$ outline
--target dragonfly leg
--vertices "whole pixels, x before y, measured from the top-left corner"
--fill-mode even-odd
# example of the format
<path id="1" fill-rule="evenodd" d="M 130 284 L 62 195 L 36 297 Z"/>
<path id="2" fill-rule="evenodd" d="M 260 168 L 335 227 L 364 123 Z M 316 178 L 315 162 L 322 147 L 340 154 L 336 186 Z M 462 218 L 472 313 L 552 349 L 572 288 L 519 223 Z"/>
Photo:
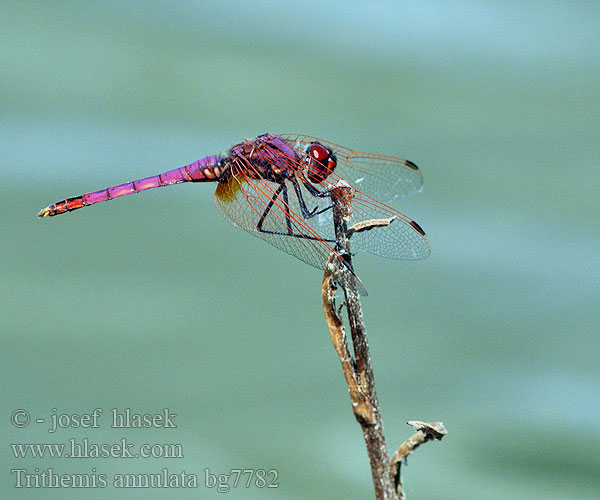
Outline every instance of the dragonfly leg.
<path id="1" fill-rule="evenodd" d="M 313 209 L 314 210 L 309 211 L 307 207 L 299 185 L 296 178 L 292 177 L 291 180 L 304 218 L 308 219 L 325 212 L 326 211 L 332 209 L 333 205 L 330 205 L 318 211 L 318 206 Z M 309 183 L 303 183 L 311 195 L 318 197 L 327 197 L 329 193 L 328 191 L 322 192 L 320 191 Z"/>
<path id="2" fill-rule="evenodd" d="M 291 220 L 289 212 L 289 210 L 285 210 L 286 227 L 287 227 L 288 234 L 293 234 L 293 232 Z M 286 207 L 289 207 L 289 203 L 287 187 L 283 181 L 282 186 L 283 187 L 282 192 L 284 203 Z"/>
<path id="3" fill-rule="evenodd" d="M 283 181 L 274 193 L 272 197 L 266 207 L 257 224 L 257 230 L 261 232 L 267 233 L 278 234 L 285 234 L 287 233 L 274 232 L 263 229 L 263 224 L 275 201 L 282 193 L 285 206 L 289 208 L 288 199 L 287 187 Z M 288 210 L 285 210 L 286 225 L 288 233 L 288 235 L 293 235 L 293 231 L 290 216 Z"/>
<path id="4" fill-rule="evenodd" d="M 319 240 L 321 239 L 307 234 L 299 233 L 294 233 L 292 224 L 292 220 L 289 213 L 288 191 L 284 180 L 276 190 L 266 207 L 257 224 L 256 229 L 260 232 L 270 234 L 281 235 L 313 240 Z M 281 196 L 284 202 L 287 233 L 268 230 L 263 228 L 263 225 L 266 218 L 271 211 L 273 205 L 279 196 Z M 299 200 L 301 204 L 301 209 L 305 218 L 310 218 L 311 216 L 306 209 L 306 207 L 300 193 Z M 324 242 L 335 243 L 334 240 L 323 239 Z M 296 191 L 297 195 L 300 191 Z"/>

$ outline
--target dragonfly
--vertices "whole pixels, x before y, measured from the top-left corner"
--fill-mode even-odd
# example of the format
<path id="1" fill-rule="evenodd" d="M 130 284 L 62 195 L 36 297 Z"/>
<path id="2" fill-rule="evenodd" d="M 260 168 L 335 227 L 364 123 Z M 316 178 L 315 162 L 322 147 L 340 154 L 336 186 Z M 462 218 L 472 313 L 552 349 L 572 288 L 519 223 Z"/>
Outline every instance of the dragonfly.
<path id="1" fill-rule="evenodd" d="M 386 225 L 369 231 L 355 232 L 352 236 L 352 250 L 361 250 L 392 259 L 420 260 L 429 257 L 430 248 L 426 233 L 416 221 L 383 203 L 421 190 L 423 182 L 422 172 L 413 162 L 397 157 L 356 151 L 303 134 L 267 134 L 234 145 L 225 155 L 210 155 L 184 166 L 156 175 L 61 200 L 46 207 L 38 213 L 38 217 L 51 217 L 123 196 L 168 185 L 189 182 L 213 182 L 217 184 L 214 196 L 217 207 L 229 222 L 314 267 L 323 269 L 332 254 L 345 261 L 336 242 L 332 213 L 333 204 L 331 194 L 342 182 L 351 189 L 351 216 L 354 221 L 381 219 L 389 221 Z"/>

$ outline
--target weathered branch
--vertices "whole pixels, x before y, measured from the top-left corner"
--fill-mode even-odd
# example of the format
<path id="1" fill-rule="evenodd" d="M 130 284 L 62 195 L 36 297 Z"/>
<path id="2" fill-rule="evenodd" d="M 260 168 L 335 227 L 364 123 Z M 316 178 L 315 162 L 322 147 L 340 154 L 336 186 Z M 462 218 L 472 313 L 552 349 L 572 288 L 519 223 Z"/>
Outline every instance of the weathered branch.
<path id="1" fill-rule="evenodd" d="M 358 278 L 354 275 L 351 258 L 347 221 L 351 219 L 351 188 L 343 185 L 332 190 L 333 214 L 336 237 L 336 252 L 330 256 L 325 272 L 322 287 L 323 306 L 333 344 L 340 359 L 349 390 L 354 414 L 362 429 L 369 458 L 376 497 L 379 500 L 394 500 L 396 496 L 390 469 L 388 456 L 378 404 L 361 306 L 357 289 Z M 350 354 L 344 329 L 335 306 L 335 281 L 343 288 L 354 350 L 354 360 Z M 387 224 L 377 220 L 372 226 Z M 361 226 L 361 230 L 367 230 L 368 223 Z"/>
<path id="2" fill-rule="evenodd" d="M 379 500 L 404 500 L 400 471 L 402 460 L 421 444 L 432 439 L 440 439 L 447 433 L 442 423 L 436 422 L 429 424 L 417 421 L 409 422 L 417 432 L 400 446 L 389 463 L 382 422 L 380 415 L 359 295 L 359 291 L 365 294 L 364 288 L 353 270 L 350 248 L 350 238 L 355 233 L 384 227 L 394 222 L 395 217 L 388 219 L 374 219 L 359 222 L 348 228 L 347 223 L 352 217 L 351 205 L 352 197 L 352 188 L 346 184 L 339 184 L 330 192 L 336 239 L 336 247 L 329 257 L 325 270 L 322 285 L 322 303 L 331 339 L 340 360 L 348 388 L 354 414 L 362 429 L 369 458 L 376 497 Z M 338 285 L 342 287 L 351 331 L 354 358 L 350 352 L 347 338 L 340 313 L 341 307 L 336 309 L 335 296 Z"/>
<path id="3" fill-rule="evenodd" d="M 369 423 L 375 423 L 374 413 L 369 399 L 364 391 L 364 384 L 359 381 L 354 360 L 349 352 L 346 334 L 340 317 L 336 308 L 335 299 L 335 295 L 337 288 L 332 278 L 332 271 L 327 272 L 322 283 L 322 290 L 323 306 L 331 340 L 337 353 L 341 363 L 343 372 L 348 388 L 354 412 L 357 418 Z M 332 265 L 330 260 L 328 267 Z"/>

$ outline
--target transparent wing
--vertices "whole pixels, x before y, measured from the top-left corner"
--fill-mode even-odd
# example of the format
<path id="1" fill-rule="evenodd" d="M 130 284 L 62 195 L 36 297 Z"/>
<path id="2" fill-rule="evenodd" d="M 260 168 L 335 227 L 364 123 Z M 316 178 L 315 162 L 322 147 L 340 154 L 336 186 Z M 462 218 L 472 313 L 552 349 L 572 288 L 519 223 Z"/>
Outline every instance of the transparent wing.
<path id="1" fill-rule="evenodd" d="M 343 263 L 343 258 L 335 249 L 336 245 L 332 217 L 332 205 L 327 193 L 344 180 L 335 171 L 316 187 L 307 180 L 306 172 L 308 167 L 303 146 L 292 145 L 294 152 L 285 153 L 265 143 L 257 147 L 270 149 L 263 157 L 264 161 L 272 162 L 273 171 L 287 171 L 287 177 L 276 182 L 265 179 L 252 163 L 246 159 L 236 158 L 229 164 L 227 172 L 220 180 L 215 193 L 216 204 L 225 217 L 234 225 L 266 241 L 272 245 L 314 267 L 323 269 L 329 256 L 333 254 Z M 416 222 L 394 209 L 353 188 L 350 204 L 352 217 L 348 225 L 374 219 L 390 219 L 389 224 L 366 231 L 354 233 L 351 240 L 351 248 L 364 250 L 385 257 L 395 259 L 423 259 L 429 255 L 429 244 L 424 232 Z M 361 294 L 366 296 L 366 291 L 355 275 L 343 267 L 338 280 L 353 280 Z"/>
<path id="2" fill-rule="evenodd" d="M 334 250 L 333 230 L 323 226 L 313 227 L 302 215 L 298 197 L 290 182 L 285 182 L 283 186 L 253 175 L 248 170 L 248 165 L 233 164 L 231 168 L 231 175 L 227 181 L 219 184 L 215 193 L 216 204 L 225 217 L 234 225 L 264 240 L 285 252 L 296 257 L 311 266 L 323 269 L 327 259 Z M 303 190 L 303 196 L 311 196 Z"/>
<path id="3" fill-rule="evenodd" d="M 338 163 L 335 172 L 359 190 L 384 201 L 390 201 L 420 191 L 423 185 L 423 177 L 419 168 L 413 163 L 402 158 L 376 154 L 360 152 L 323 140 L 302 134 L 278 134 L 278 136 L 303 153 L 311 142 L 316 141 L 328 147 L 335 153 Z"/>
<path id="4" fill-rule="evenodd" d="M 352 220 L 348 222 L 348 227 L 353 224 L 376 219 L 393 219 L 389 225 L 374 228 L 368 231 L 355 233 L 352 237 L 350 242 L 352 250 L 363 250 L 386 258 L 406 260 L 418 260 L 427 258 L 430 254 L 430 246 L 424 231 L 414 220 L 395 209 L 384 204 L 359 190 L 354 186 L 355 191 L 352 196 L 351 206 Z M 333 228 L 332 212 L 328 210 L 318 216 L 305 221 L 318 231 L 323 227 Z M 337 167 L 318 188 L 323 191 L 327 191 L 348 180 L 341 177 Z M 294 143 L 288 142 L 295 150 L 298 158 L 304 158 L 305 146 L 314 140 L 320 141 L 309 136 L 309 139 L 298 140 Z M 298 164 L 296 170 L 301 173 L 306 168 L 306 164 L 296 160 Z M 288 141 L 287 136 L 283 136 L 284 140 Z"/>
<path id="5" fill-rule="evenodd" d="M 430 246 L 427 238 L 423 230 L 414 220 L 398 211 L 375 200 L 360 192 L 355 192 L 352 201 L 353 221 L 356 223 L 369 220 L 386 219 L 391 220 L 389 225 L 374 228 L 368 231 L 355 233 L 350 240 L 352 248 L 369 252 L 386 258 L 408 260 L 419 260 L 427 258 L 430 254 Z"/>
<path id="6" fill-rule="evenodd" d="M 298 186 L 299 195 L 290 181 L 279 184 L 268 181 L 248 171 L 249 165 L 232 165 L 231 175 L 227 181 L 219 184 L 215 193 L 215 202 L 222 213 L 232 224 L 269 243 L 279 249 L 314 267 L 323 270 L 329 257 L 336 256 L 340 264 L 334 273 L 336 281 L 340 283 L 352 282 L 361 295 L 366 296 L 368 292 L 358 277 L 344 265 L 342 256 L 335 250 L 334 231 L 333 226 L 319 226 L 315 229 L 301 215 L 300 199 L 312 196 L 303 188 Z M 318 199 L 319 207 L 326 203 L 322 199 Z"/>

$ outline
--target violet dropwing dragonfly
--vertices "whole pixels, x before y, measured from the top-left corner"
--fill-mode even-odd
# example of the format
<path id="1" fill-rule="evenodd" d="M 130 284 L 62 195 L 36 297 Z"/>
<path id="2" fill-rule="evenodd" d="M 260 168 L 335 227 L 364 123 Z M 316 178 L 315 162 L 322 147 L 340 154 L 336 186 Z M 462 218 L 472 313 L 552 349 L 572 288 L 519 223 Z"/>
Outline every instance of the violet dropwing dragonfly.
<path id="1" fill-rule="evenodd" d="M 305 135 L 293 134 L 264 134 L 231 147 L 227 155 L 211 155 L 179 168 L 157 175 L 65 199 L 52 204 L 38 212 L 40 217 L 53 216 L 126 195 L 167 185 L 188 182 L 216 182 L 215 201 L 222 214 L 235 226 L 245 230 L 312 266 L 323 269 L 329 256 L 337 253 L 332 212 L 332 202 L 329 194 L 341 181 L 350 185 L 353 220 L 357 222 L 374 219 L 390 219 L 389 225 L 369 231 L 357 232 L 352 236 L 352 250 L 359 249 L 392 259 L 423 259 L 429 256 L 430 248 L 424 231 L 414 220 L 377 200 L 388 201 L 420 190 L 423 182 L 422 175 L 416 164 L 402 158 L 359 152 Z"/>

